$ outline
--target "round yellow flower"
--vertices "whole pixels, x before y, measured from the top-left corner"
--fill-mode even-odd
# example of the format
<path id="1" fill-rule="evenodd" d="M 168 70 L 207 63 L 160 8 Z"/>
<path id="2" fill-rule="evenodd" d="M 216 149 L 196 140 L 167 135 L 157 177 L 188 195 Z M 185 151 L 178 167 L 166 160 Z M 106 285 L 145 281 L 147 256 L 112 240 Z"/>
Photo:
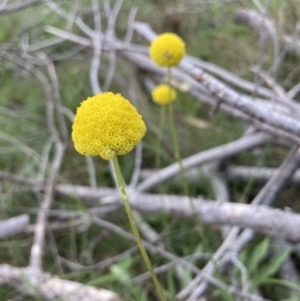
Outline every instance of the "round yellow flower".
<path id="1" fill-rule="evenodd" d="M 111 92 L 105 92 L 86 99 L 77 109 L 72 130 L 72 137 L 75 148 L 80 154 L 88 156 L 99 156 L 106 160 L 112 159 L 117 155 L 124 155 L 130 152 L 139 142 L 144 136 L 146 131 L 146 127 L 141 115 L 137 111 L 135 107 L 126 99 L 119 94 L 115 94 Z"/>
<path id="2" fill-rule="evenodd" d="M 178 65 L 184 56 L 185 54 L 185 44 L 181 38 L 175 34 L 171 33 L 163 33 L 165 34 L 158 35 L 156 39 L 153 40 L 151 44 L 149 53 L 151 58 L 157 65 L 165 67 L 170 67 Z"/>
<path id="3" fill-rule="evenodd" d="M 177 95 L 176 96 L 176 91 L 168 85 L 164 84 L 163 84 L 154 88 L 154 89 L 151 94 L 152 96 L 153 101 L 161 105 L 165 105 L 175 100 Z"/>

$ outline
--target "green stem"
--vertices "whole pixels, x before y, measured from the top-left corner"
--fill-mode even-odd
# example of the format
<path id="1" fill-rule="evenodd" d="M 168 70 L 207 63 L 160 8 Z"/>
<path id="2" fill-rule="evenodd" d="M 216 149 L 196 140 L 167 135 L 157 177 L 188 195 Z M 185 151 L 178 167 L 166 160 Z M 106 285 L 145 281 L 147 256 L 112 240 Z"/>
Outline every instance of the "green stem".
<path id="1" fill-rule="evenodd" d="M 172 103 L 170 103 L 168 104 L 168 108 L 170 127 L 171 135 L 173 143 L 174 151 L 174 155 L 176 160 L 179 165 L 180 169 L 180 173 L 182 184 L 183 184 L 184 192 L 188 197 L 189 194 L 188 189 L 184 174 L 184 170 L 181 158 L 179 145 L 176 131 L 175 126 L 174 120 L 173 107 Z"/>
<path id="2" fill-rule="evenodd" d="M 158 132 L 156 143 L 157 151 L 156 150 L 155 161 L 155 167 L 158 171 L 160 169 L 161 165 L 160 153 L 159 151 L 161 148 L 161 143 L 163 135 L 163 131 L 165 122 L 166 113 L 165 106 L 161 106 L 160 109 L 160 118 Z"/>
<path id="3" fill-rule="evenodd" d="M 184 193 L 189 199 L 189 202 L 193 212 L 195 219 L 198 223 L 197 224 L 197 229 L 202 239 L 204 244 L 207 248 L 208 250 L 209 245 L 206 237 L 204 234 L 203 228 L 200 223 L 194 203 L 189 193 L 188 185 L 184 174 L 184 169 L 181 158 L 179 144 L 175 127 L 174 116 L 172 103 L 171 101 L 168 105 L 168 111 L 170 127 L 171 134 L 173 143 L 175 159 L 179 165 L 181 182 L 183 187 Z M 172 89 L 171 82 L 172 77 L 171 72 L 171 68 L 168 68 L 167 77 L 167 82 L 170 88 L 170 93 L 169 97 L 171 98 L 171 87 Z"/>
<path id="4" fill-rule="evenodd" d="M 132 231 L 135 238 L 140 251 L 146 266 L 151 276 L 157 290 L 159 296 L 162 301 L 166 301 L 163 290 L 153 269 L 152 265 L 145 248 L 142 242 L 138 229 L 134 220 L 133 215 L 128 197 L 125 188 L 125 186 L 120 168 L 117 156 L 115 156 L 112 160 L 119 188 L 119 190 L 123 200 L 125 209 L 127 214 Z"/>
<path id="5" fill-rule="evenodd" d="M 170 126 L 171 135 L 173 143 L 174 151 L 174 155 L 176 160 L 179 165 L 180 169 L 180 173 L 181 179 L 182 182 L 185 195 L 189 196 L 188 187 L 184 174 L 184 169 L 182 163 L 180 152 L 179 144 L 175 127 L 174 117 L 172 101 L 168 105 L 168 114 Z M 167 82 L 170 88 L 170 92 L 169 98 L 171 98 L 171 87 L 172 89 L 171 82 L 171 77 L 172 79 L 171 72 L 171 68 L 168 68 L 167 77 Z"/>

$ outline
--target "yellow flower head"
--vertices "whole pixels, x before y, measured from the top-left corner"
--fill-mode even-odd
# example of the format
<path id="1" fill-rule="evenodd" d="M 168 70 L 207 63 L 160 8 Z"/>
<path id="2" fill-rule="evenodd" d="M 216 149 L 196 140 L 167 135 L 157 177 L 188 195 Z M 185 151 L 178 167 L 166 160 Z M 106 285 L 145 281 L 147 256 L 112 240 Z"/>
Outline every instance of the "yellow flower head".
<path id="1" fill-rule="evenodd" d="M 171 33 L 165 33 L 157 36 L 157 38 L 153 40 L 151 44 L 149 53 L 151 58 L 157 65 L 165 67 L 170 67 L 178 65 L 185 54 L 185 44 L 181 38 L 175 34 Z"/>
<path id="2" fill-rule="evenodd" d="M 130 152 L 139 142 L 145 134 L 146 128 L 141 116 L 130 102 L 119 94 L 115 94 L 111 92 L 106 92 L 90 97 L 83 101 L 77 111 L 72 129 L 72 137 L 75 148 L 80 154 L 88 156 L 99 156 L 106 160 L 112 159 L 117 155 L 124 155 Z"/>
<path id="3" fill-rule="evenodd" d="M 175 100 L 177 95 L 176 96 L 176 91 L 168 85 L 164 84 L 163 84 L 154 88 L 154 89 L 151 94 L 152 96 L 153 101 L 161 105 L 165 105 Z"/>

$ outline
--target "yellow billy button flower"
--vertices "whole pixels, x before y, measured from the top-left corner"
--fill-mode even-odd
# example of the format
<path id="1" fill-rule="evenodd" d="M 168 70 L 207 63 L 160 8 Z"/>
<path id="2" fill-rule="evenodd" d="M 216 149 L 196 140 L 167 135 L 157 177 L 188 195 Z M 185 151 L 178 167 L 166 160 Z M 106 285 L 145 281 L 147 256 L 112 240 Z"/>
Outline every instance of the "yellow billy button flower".
<path id="1" fill-rule="evenodd" d="M 151 94 L 152 96 L 153 101 L 161 105 L 165 105 L 175 100 L 177 95 L 176 96 L 176 91 L 168 85 L 164 84 L 163 84 L 154 88 L 154 89 Z"/>
<path id="2" fill-rule="evenodd" d="M 165 33 L 157 36 L 157 38 L 153 40 L 151 44 L 149 53 L 152 60 L 158 65 L 164 67 L 170 67 L 178 65 L 184 56 L 185 54 L 185 44 L 181 38 L 175 34 L 171 33 Z"/>
<path id="3" fill-rule="evenodd" d="M 146 127 L 141 115 L 137 111 L 135 107 L 126 99 L 119 94 L 115 94 L 111 92 L 105 92 L 86 99 L 77 109 L 72 130 L 72 137 L 75 148 L 80 154 L 88 156 L 99 156 L 106 160 L 112 159 L 117 155 L 124 155 L 130 152 L 139 142 L 144 136 L 146 131 Z"/>

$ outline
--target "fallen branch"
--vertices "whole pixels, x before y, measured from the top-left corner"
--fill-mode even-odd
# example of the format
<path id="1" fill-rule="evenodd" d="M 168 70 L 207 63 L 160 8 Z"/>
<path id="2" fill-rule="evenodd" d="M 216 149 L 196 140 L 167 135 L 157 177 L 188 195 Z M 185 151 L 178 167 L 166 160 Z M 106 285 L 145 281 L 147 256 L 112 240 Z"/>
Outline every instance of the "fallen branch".
<path id="1" fill-rule="evenodd" d="M 0 222 L 0 239 L 12 237 L 25 232 L 29 223 L 29 215 L 25 214 L 19 216 L 10 218 L 11 219 L 5 220 Z"/>
<path id="2" fill-rule="evenodd" d="M 255 133 L 255 134 L 244 136 L 237 140 L 199 153 L 191 156 L 182 160 L 182 164 L 185 169 L 198 166 L 228 157 L 232 156 L 243 151 L 251 149 L 263 144 L 268 140 L 268 136 L 261 133 Z M 180 168 L 178 163 L 175 163 L 161 169 L 158 173 L 151 176 L 147 178 L 138 185 L 137 188 L 138 191 L 145 191 L 150 189 L 158 184 L 167 180 L 175 176 L 179 173 Z"/>
<path id="3" fill-rule="evenodd" d="M 276 173 L 278 169 L 276 168 L 265 167 L 261 167 L 239 166 L 233 165 L 226 168 L 226 176 L 227 174 L 230 179 L 237 181 L 241 181 L 246 182 L 250 180 L 253 180 L 261 183 L 266 182 Z M 298 170 L 290 180 L 293 183 L 299 183 L 300 181 L 300 171 Z"/>
<path id="4" fill-rule="evenodd" d="M 253 10 L 245 9 L 242 9 L 238 10 L 235 16 L 234 21 L 238 24 L 244 25 L 245 26 L 255 31 L 261 36 L 267 37 L 271 36 L 276 35 L 276 29 L 273 22 L 272 21 L 261 14 Z"/>
<path id="5" fill-rule="evenodd" d="M 0 286 L 5 286 L 12 287 L 25 295 L 33 297 L 36 296 L 40 296 L 48 300 L 54 300 L 56 297 L 63 301 L 121 301 L 121 298 L 115 293 L 104 289 L 98 288 L 72 281 L 58 278 L 47 273 L 37 273 L 29 268 L 19 268 L 6 264 L 2 264 L 0 267 Z"/>
<path id="6" fill-rule="evenodd" d="M 6 15 L 8 14 L 17 12 L 25 9 L 33 5 L 40 4 L 41 4 L 44 2 L 40 0 L 28 0 L 26 1 L 22 1 L 8 5 L 0 5 L 0 16 L 2 15 Z"/>
<path id="7" fill-rule="evenodd" d="M 283 162 L 280 167 L 256 196 L 250 206 L 255 206 L 259 204 L 271 205 L 272 201 L 274 201 L 284 186 L 293 175 L 299 164 L 300 155 L 299 150 L 295 147 L 293 147 L 286 159 Z M 215 253 L 219 255 L 217 259 L 206 264 L 206 265 L 203 269 L 204 272 L 213 275 L 217 260 L 220 268 L 224 267 L 230 259 L 230 253 L 239 254 L 252 239 L 255 234 L 254 230 L 249 228 L 244 229 L 237 237 L 235 232 L 240 229 L 236 226 L 235 229 L 231 230 L 228 236 L 228 239 L 233 233 L 235 237 L 231 241 L 230 247 L 224 250 L 223 245 L 227 243 L 227 238 Z M 204 279 L 202 274 L 198 274 L 177 296 L 182 299 L 183 298 L 189 301 L 197 300 L 208 288 L 208 282 Z M 186 297 L 190 294 L 189 298 Z"/>
<path id="8" fill-rule="evenodd" d="M 199 198 L 192 198 L 195 210 L 201 222 L 205 224 L 210 224 L 237 225 L 241 227 L 249 227 L 255 231 L 278 237 L 283 237 L 293 242 L 300 242 L 300 233 L 298 230 L 300 226 L 300 215 L 295 213 L 287 212 L 276 209 L 272 209 L 266 206 L 241 204 L 206 200 Z M 184 196 L 148 194 L 135 192 L 131 190 L 129 193 L 130 202 L 132 207 L 137 210 L 146 213 L 157 213 L 181 217 L 189 219 L 194 216 L 189 197 Z M 79 186 L 73 186 L 57 185 L 57 192 L 62 193 L 70 197 L 78 197 L 91 200 L 93 197 L 95 201 L 100 199 L 103 194 L 101 189 L 95 189 Z M 111 189 L 113 195 L 117 190 Z"/>
<path id="9" fill-rule="evenodd" d="M 212 148 L 206 151 L 200 152 L 184 159 L 182 162 L 184 169 L 194 168 L 194 167 L 230 157 L 247 150 L 252 149 L 258 146 L 262 145 L 268 141 L 269 137 L 262 133 L 255 133 L 244 136 L 237 140 L 229 143 Z M 138 185 L 137 184 L 136 190 L 140 192 L 149 190 L 157 185 L 162 182 L 164 182 L 178 175 L 180 169 L 178 163 L 174 163 L 162 169 L 158 172 L 160 173 L 153 174 L 148 177 L 144 180 Z M 30 180 L 21 179 L 8 173 L 0 172 L 0 178 L 12 181 L 13 182 L 21 183 L 30 185 L 35 182 Z M 108 187 L 106 191 L 104 188 L 100 191 L 102 192 L 101 197 L 108 196 L 111 190 Z M 100 197 L 99 195 L 96 196 Z"/>

